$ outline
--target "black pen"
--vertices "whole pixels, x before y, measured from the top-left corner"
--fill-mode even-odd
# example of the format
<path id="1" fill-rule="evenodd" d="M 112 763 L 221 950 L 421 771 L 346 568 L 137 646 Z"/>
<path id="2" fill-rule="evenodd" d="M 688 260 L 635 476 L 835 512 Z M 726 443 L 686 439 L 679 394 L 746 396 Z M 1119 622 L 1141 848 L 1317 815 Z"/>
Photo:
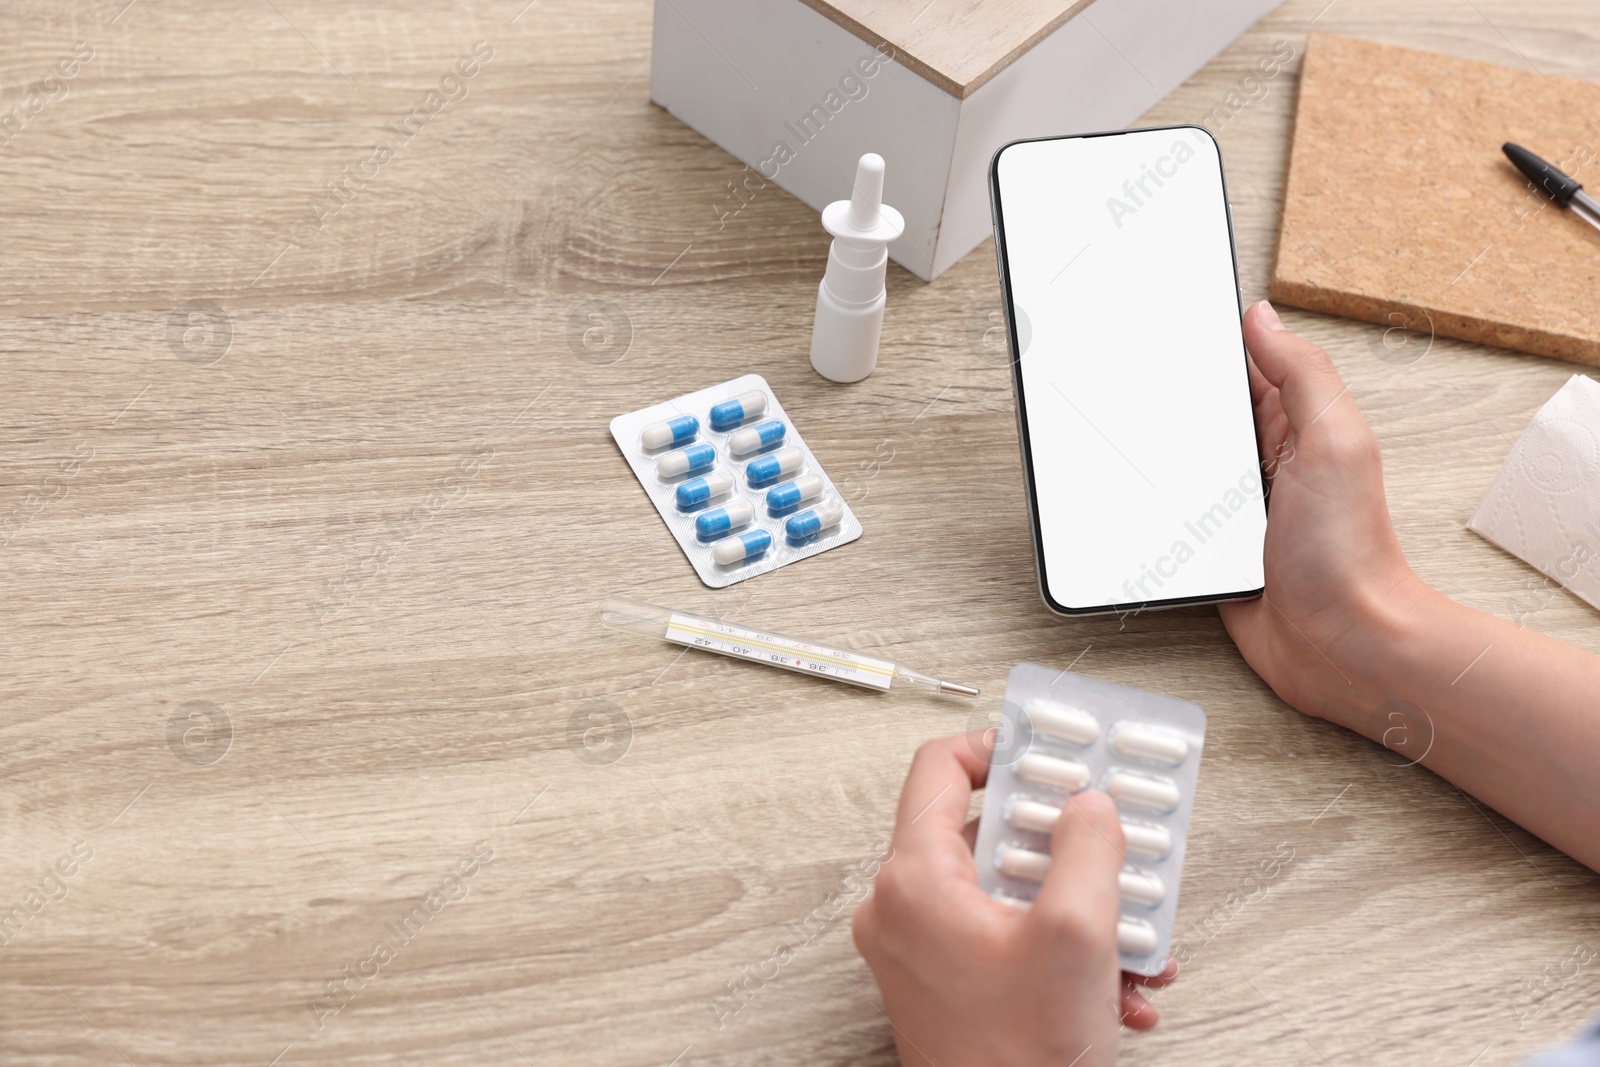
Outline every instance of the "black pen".
<path id="1" fill-rule="evenodd" d="M 1569 208 L 1595 228 L 1600 230 L 1600 203 L 1582 191 L 1581 184 L 1541 158 L 1516 144 L 1504 143 L 1503 153 L 1529 180 L 1561 208 Z"/>

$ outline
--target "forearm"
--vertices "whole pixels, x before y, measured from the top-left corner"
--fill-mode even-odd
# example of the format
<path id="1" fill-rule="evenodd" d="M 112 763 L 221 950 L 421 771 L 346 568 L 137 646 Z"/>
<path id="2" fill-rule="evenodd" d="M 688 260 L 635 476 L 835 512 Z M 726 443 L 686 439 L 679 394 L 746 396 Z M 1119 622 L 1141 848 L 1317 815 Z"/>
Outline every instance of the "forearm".
<path id="1" fill-rule="evenodd" d="M 1600 870 L 1600 658 L 1490 615 L 1477 612 L 1423 587 L 1371 612 L 1371 640 L 1365 662 L 1353 665 L 1368 690 L 1382 695 L 1375 707 L 1343 724 L 1383 743 L 1385 731 L 1404 721 L 1406 753 L 1468 793 L 1595 870 Z"/>

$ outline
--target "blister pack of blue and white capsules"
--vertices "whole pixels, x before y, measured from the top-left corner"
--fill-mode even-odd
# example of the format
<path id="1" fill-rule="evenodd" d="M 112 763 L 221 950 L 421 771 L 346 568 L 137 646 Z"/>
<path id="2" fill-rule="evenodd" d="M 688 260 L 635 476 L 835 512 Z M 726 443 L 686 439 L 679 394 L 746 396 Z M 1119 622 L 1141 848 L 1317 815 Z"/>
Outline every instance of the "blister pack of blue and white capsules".
<path id="1" fill-rule="evenodd" d="M 1073 794 L 1092 787 L 1110 795 L 1117 806 L 1125 838 L 1124 865 L 1118 877 L 1121 902 L 1118 941 L 1122 970 L 1141 975 L 1160 974 L 1169 955 L 1191 812 L 1207 721 L 1204 710 L 1191 703 L 1101 681 L 1026 662 L 1010 672 L 974 853 L 981 887 L 997 900 L 1027 908 L 1049 869 L 1051 833 L 1062 810 Z"/>
<path id="2" fill-rule="evenodd" d="M 762 375 L 750 374 L 615 418 L 610 425 L 613 438 L 703 583 L 717 589 L 752 578 L 860 538 L 861 525 L 798 433 Z"/>

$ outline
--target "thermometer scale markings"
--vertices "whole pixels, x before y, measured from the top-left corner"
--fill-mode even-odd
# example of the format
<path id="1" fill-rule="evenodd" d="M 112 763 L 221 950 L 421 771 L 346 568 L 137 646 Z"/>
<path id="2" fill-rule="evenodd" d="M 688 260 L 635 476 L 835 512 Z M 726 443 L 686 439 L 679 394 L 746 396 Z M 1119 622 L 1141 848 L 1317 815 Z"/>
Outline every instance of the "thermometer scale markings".
<path id="1" fill-rule="evenodd" d="M 837 679 L 876 689 L 889 690 L 895 667 L 889 662 L 852 654 L 826 647 L 786 639 L 721 623 L 715 624 L 674 614 L 663 637 L 670 642 L 699 647 L 736 657 L 772 663 L 779 666 L 825 674 Z"/>

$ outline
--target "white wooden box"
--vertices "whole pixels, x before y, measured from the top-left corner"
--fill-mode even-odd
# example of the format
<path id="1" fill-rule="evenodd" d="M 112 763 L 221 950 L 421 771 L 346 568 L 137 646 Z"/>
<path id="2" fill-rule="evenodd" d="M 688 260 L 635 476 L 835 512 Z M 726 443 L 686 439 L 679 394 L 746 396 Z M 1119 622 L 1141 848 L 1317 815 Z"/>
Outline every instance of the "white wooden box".
<path id="1" fill-rule="evenodd" d="M 946 271 L 991 232 L 986 169 L 996 148 L 1015 138 L 1124 128 L 1208 61 L 1281 0 L 847 0 L 655 0 L 651 99 L 744 162 L 750 171 L 717 212 L 730 214 L 770 180 L 816 209 L 848 196 L 857 157 L 876 151 L 887 161 L 885 200 L 905 214 L 906 232 L 889 250 L 894 260 L 926 281 Z"/>

